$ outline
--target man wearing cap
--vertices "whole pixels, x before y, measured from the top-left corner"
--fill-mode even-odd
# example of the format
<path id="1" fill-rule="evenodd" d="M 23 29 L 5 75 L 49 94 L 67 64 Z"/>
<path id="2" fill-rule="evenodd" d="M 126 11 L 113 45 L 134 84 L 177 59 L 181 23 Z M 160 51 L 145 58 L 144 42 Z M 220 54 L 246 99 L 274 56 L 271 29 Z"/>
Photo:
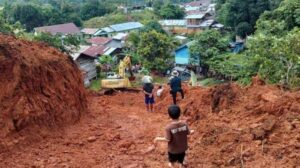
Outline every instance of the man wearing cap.
<path id="1" fill-rule="evenodd" d="M 170 80 L 170 86 L 171 90 L 170 92 L 172 96 L 173 100 L 173 103 L 176 104 L 177 91 L 178 92 L 180 92 L 183 100 L 184 96 L 184 94 L 182 89 L 181 86 L 181 80 L 178 76 L 179 74 L 175 69 L 172 73 L 172 78 Z"/>

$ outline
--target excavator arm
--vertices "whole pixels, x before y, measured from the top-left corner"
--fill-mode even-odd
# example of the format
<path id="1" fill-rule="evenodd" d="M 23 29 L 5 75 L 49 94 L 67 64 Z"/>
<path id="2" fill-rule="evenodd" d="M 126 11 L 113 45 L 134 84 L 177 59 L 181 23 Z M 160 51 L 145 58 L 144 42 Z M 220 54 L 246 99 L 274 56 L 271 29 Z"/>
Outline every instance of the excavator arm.
<path id="1" fill-rule="evenodd" d="M 104 79 L 101 81 L 102 87 L 103 88 L 124 88 L 131 87 L 131 85 L 130 81 L 134 80 L 135 78 L 132 72 L 131 67 L 131 59 L 129 55 L 125 56 L 123 60 L 120 61 L 119 66 L 119 74 L 118 74 L 120 78 L 118 79 Z M 126 76 L 126 68 L 128 68 L 130 73 L 130 75 L 129 80 Z"/>

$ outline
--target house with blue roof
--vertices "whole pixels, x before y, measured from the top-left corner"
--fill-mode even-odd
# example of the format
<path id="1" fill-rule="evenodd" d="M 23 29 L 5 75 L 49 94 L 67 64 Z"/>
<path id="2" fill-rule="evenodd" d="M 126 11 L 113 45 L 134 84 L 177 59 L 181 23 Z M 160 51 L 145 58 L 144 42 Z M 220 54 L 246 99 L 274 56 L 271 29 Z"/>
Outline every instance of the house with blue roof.
<path id="1" fill-rule="evenodd" d="M 128 23 L 124 23 L 112 25 L 109 27 L 112 28 L 115 32 L 119 33 L 123 32 L 121 33 L 129 33 L 131 31 L 141 29 L 144 25 L 138 22 L 126 22 Z"/>
<path id="2" fill-rule="evenodd" d="M 119 33 L 129 33 L 133 31 L 135 31 L 141 29 L 144 25 L 138 22 L 128 22 L 124 23 L 111 25 L 107 27 L 101 29 L 94 34 L 94 36 L 102 36 L 111 37 L 116 34 Z"/>
<path id="3" fill-rule="evenodd" d="M 113 36 L 115 31 L 111 28 L 109 27 L 105 27 L 98 30 L 98 31 L 94 33 L 94 36 L 99 36 L 108 37 L 112 37 Z"/>

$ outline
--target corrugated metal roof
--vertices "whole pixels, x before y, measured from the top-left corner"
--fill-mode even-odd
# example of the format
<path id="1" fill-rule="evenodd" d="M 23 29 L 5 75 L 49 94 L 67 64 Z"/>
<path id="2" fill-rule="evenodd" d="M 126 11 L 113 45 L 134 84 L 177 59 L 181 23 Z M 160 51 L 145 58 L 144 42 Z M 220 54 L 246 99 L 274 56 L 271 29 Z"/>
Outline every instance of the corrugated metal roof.
<path id="1" fill-rule="evenodd" d="M 114 52 L 117 48 L 109 48 L 105 51 L 104 55 L 109 55 Z"/>
<path id="2" fill-rule="evenodd" d="M 225 26 L 223 24 L 217 23 L 218 24 L 213 24 L 212 27 L 215 28 L 223 28 Z"/>
<path id="3" fill-rule="evenodd" d="M 113 39 L 120 40 L 125 40 L 128 35 L 127 33 L 118 33 L 117 35 L 113 36 Z"/>
<path id="4" fill-rule="evenodd" d="M 189 10 L 191 11 L 186 11 L 186 15 L 198 15 L 208 13 L 206 12 L 205 12 L 197 10 Z"/>
<path id="5" fill-rule="evenodd" d="M 190 14 L 192 15 L 188 15 L 184 18 L 189 19 L 201 19 L 206 15 L 204 14 Z"/>
<path id="6" fill-rule="evenodd" d="M 214 20 L 207 20 L 203 22 L 200 24 L 200 27 L 205 27 L 203 28 L 210 27 L 214 22 Z"/>
<path id="7" fill-rule="evenodd" d="M 177 39 L 182 40 L 186 40 L 188 38 L 184 36 L 178 36 L 180 35 L 174 37 Z"/>
<path id="8" fill-rule="evenodd" d="M 105 27 L 103 28 L 102 29 L 102 30 L 108 33 L 111 33 L 115 31 L 111 28 L 109 27 Z"/>
<path id="9" fill-rule="evenodd" d="M 104 35 L 109 33 L 113 33 L 114 31 L 114 30 L 108 27 L 103 27 L 105 28 L 102 28 L 94 33 L 95 36 Z"/>
<path id="10" fill-rule="evenodd" d="M 163 26 L 186 26 L 186 22 L 187 24 L 186 20 L 162 20 L 158 22 Z"/>
<path id="11" fill-rule="evenodd" d="M 99 55 L 101 55 L 105 53 L 105 51 L 110 47 L 100 46 L 92 46 L 90 47 L 82 53 L 88 56 L 94 57 L 95 58 Z"/>
<path id="12" fill-rule="evenodd" d="M 211 4 L 211 0 L 198 0 L 200 1 L 195 1 L 189 2 L 184 4 L 185 7 L 189 6 L 193 7 L 202 6 L 209 6 L 207 5 Z"/>
<path id="13" fill-rule="evenodd" d="M 64 35 L 71 34 L 78 34 L 80 33 L 80 29 L 73 23 L 65 23 L 67 24 L 63 24 L 48 26 L 34 28 L 35 31 L 40 33 L 43 32 L 47 32 L 52 34 L 53 35 L 59 34 L 60 33 Z"/>
<path id="14" fill-rule="evenodd" d="M 94 37 L 92 38 L 87 40 L 87 42 L 92 44 L 99 45 L 104 45 L 111 41 L 112 39 L 113 38 L 101 37 Z"/>
<path id="15" fill-rule="evenodd" d="M 189 7 L 185 7 L 185 11 L 191 11 L 200 10 L 200 7 L 193 7 L 187 6 Z"/>
<path id="16" fill-rule="evenodd" d="M 89 48 L 91 46 L 84 46 L 80 45 L 78 49 L 71 54 L 69 55 L 74 59 L 72 60 L 77 60 L 77 59 L 80 55 L 80 54 Z"/>
<path id="17" fill-rule="evenodd" d="M 138 22 L 126 22 L 128 23 L 124 23 L 112 25 L 109 27 L 111 28 L 115 31 L 119 32 L 121 31 L 125 31 L 135 29 L 142 28 L 143 26 L 144 25 Z"/>

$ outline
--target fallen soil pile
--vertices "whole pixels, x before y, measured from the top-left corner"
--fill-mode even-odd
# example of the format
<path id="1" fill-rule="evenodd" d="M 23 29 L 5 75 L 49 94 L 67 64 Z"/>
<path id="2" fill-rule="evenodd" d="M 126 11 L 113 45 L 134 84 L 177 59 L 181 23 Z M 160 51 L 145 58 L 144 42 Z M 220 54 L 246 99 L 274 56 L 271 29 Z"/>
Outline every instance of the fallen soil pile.
<path id="1" fill-rule="evenodd" d="M 185 85 L 186 98 L 182 100 L 178 97 L 183 113 L 182 119 L 187 119 L 190 126 L 196 132 L 190 137 L 187 158 L 188 167 L 195 168 L 240 167 L 263 168 L 268 167 L 283 167 L 294 168 L 300 165 L 300 96 L 299 92 L 286 92 L 275 86 L 266 85 L 262 82 L 254 82 L 252 86 L 246 88 L 242 88 L 234 84 L 226 84 L 217 86 L 213 88 L 203 88 L 199 87 L 191 88 Z M 0 153 L 0 167 L 85 167 L 116 168 L 159 168 L 166 167 L 167 156 L 165 143 L 153 144 L 153 139 L 157 136 L 163 136 L 165 132 L 164 128 L 170 121 L 167 112 L 167 107 L 173 102 L 166 88 L 162 98 L 156 98 L 155 113 L 146 112 L 144 104 L 144 94 L 140 92 L 116 92 L 112 95 L 91 95 L 88 99 L 89 112 L 76 124 L 62 129 L 44 137 L 40 141 L 25 145 L 19 144 L 19 147 Z"/>
<path id="2" fill-rule="evenodd" d="M 4 140 L 10 133 L 23 130 L 27 128 L 33 129 L 35 126 L 37 131 L 42 127 L 54 127 L 72 123 L 78 120 L 87 107 L 87 103 L 85 89 L 82 84 L 81 73 L 71 59 L 57 50 L 44 44 L 25 41 L 8 36 L 0 35 L 0 121 L 0 140 L 4 146 Z"/>
<path id="3" fill-rule="evenodd" d="M 250 87 L 242 88 L 235 84 L 226 84 L 217 86 L 213 88 L 191 88 L 185 87 L 186 98 L 179 102 L 185 116 L 189 122 L 196 131 L 195 135 L 193 135 L 190 151 L 190 161 L 194 167 L 218 167 L 222 166 L 247 167 L 296 167 L 300 165 L 300 92 L 295 92 L 283 91 L 279 87 L 266 85 L 261 81 L 255 79 Z M 161 113 L 166 113 L 166 108 L 172 101 L 169 95 L 166 95 L 157 105 Z"/>

